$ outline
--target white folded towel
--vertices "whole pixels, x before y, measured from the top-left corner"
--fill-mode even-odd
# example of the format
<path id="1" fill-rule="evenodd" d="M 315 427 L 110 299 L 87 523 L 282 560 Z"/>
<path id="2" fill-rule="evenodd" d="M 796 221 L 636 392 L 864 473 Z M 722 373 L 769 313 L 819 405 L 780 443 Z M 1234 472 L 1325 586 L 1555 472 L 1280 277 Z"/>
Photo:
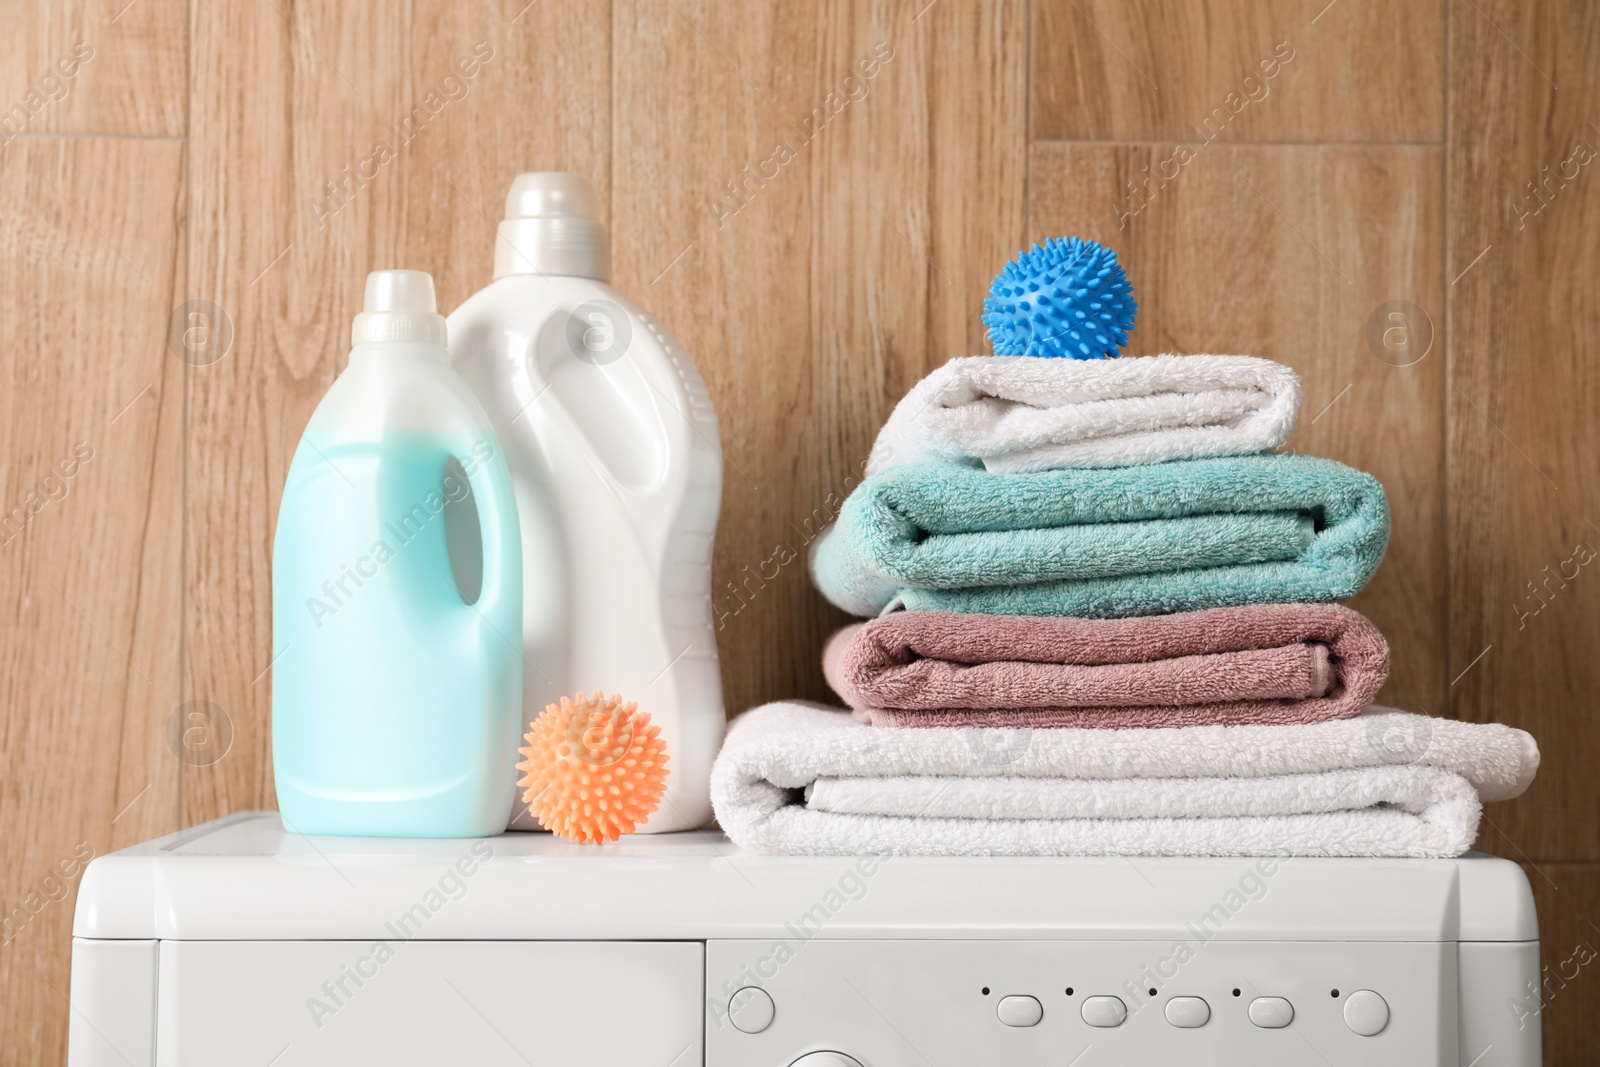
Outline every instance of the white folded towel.
<path id="1" fill-rule="evenodd" d="M 752 852 L 786 854 L 1055 855 L 1248 855 L 1438 857 L 1460 855 L 1476 840 L 1481 801 L 1507 800 L 1526 790 L 1539 764 L 1534 738 L 1511 727 L 1434 718 L 1377 707 L 1355 718 L 1313 724 L 1108 730 L 1084 729 L 1015 730 L 874 728 L 854 721 L 846 711 L 789 701 L 763 706 L 735 719 L 712 773 L 712 796 L 717 818 L 731 840 Z"/>
<path id="2" fill-rule="evenodd" d="M 910 463 L 961 463 L 1003 473 L 1062 468 L 1120 467 L 1177 459 L 1246 454 L 1274 449 L 1290 435 L 1301 403 L 1300 381 L 1292 369 L 1263 358 L 1221 355 L 1161 356 L 1090 360 L 1005 356 L 955 358 L 917 383 L 899 403 L 878 436 L 868 462 L 867 473 Z"/>

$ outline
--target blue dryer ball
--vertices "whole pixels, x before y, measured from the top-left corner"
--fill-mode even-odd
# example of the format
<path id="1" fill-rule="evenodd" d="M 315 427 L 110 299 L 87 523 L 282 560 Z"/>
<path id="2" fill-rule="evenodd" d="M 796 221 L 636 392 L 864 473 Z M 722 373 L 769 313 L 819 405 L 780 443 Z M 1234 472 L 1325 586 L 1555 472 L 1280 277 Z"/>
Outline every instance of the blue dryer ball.
<path id="1" fill-rule="evenodd" d="M 1019 254 L 994 278 L 982 317 L 995 354 L 1092 359 L 1117 357 L 1135 320 L 1137 305 L 1125 272 L 1111 250 L 1095 242 L 1075 237 L 1051 238 Z"/>

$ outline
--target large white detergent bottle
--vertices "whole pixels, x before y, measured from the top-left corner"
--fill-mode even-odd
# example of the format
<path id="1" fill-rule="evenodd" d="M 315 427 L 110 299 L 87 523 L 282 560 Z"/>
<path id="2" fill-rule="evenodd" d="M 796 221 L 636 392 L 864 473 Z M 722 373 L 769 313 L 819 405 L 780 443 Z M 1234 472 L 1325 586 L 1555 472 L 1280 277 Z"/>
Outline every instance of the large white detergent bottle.
<path id="1" fill-rule="evenodd" d="M 687 354 L 661 323 L 609 286 L 609 251 L 595 196 L 586 179 L 568 173 L 527 173 L 514 180 L 496 242 L 493 283 L 464 302 L 447 320 L 453 364 L 487 409 L 511 466 L 521 527 L 524 582 L 524 710 L 529 721 L 565 694 L 606 692 L 634 701 L 663 730 L 668 770 L 665 798 L 638 832 L 657 833 L 700 827 L 711 819 L 708 774 L 726 725 L 711 606 L 710 567 L 723 472 L 718 426 L 707 388 Z M 512 828 L 536 829 L 538 825 L 520 801 L 513 808 Z"/>

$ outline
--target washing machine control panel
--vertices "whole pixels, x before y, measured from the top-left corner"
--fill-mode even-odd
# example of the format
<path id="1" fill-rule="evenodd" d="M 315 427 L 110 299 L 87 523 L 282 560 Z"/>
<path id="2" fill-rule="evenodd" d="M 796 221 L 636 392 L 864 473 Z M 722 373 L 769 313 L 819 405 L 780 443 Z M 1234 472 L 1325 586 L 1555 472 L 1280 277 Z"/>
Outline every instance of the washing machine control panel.
<path id="1" fill-rule="evenodd" d="M 1376 1067 L 1461 1064 L 1457 983 L 1459 945 L 1453 943 L 1232 941 L 1195 939 L 1174 942 L 1108 941 L 721 940 L 707 942 L 706 1067 L 927 1067 L 979 1063 L 1097 1067 L 1164 1062 L 1239 1067 L 1308 1063 Z"/>

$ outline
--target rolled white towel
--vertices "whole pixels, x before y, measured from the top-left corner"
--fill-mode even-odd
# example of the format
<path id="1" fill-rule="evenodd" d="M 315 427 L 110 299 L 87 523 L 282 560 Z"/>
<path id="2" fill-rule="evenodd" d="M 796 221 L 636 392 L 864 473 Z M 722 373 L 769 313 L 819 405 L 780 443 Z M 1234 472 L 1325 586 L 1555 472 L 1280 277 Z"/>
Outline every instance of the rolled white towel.
<path id="1" fill-rule="evenodd" d="M 1537 746 L 1529 734 L 1503 725 L 1466 723 L 1375 707 L 1359 717 L 1304 725 L 1257 725 L 1111 730 L 1077 729 L 1016 730 L 875 728 L 858 723 L 842 710 L 788 701 L 759 707 L 734 721 L 711 777 L 717 819 L 732 841 L 752 852 L 790 854 L 1053 855 L 1248 855 L 1438 857 L 1460 855 L 1475 841 L 1483 801 L 1510 799 L 1527 789 L 1540 762 Z"/>
<path id="2" fill-rule="evenodd" d="M 1176 459 L 1248 454 L 1276 448 L 1291 432 L 1301 403 L 1301 385 L 1293 369 L 1263 358 L 1224 355 L 1163 355 L 1099 360 L 1004 356 L 956 357 L 917 383 L 897 406 L 876 439 L 866 472 L 912 463 L 959 463 L 1002 473 L 1050 469 L 1130 466 Z"/>

